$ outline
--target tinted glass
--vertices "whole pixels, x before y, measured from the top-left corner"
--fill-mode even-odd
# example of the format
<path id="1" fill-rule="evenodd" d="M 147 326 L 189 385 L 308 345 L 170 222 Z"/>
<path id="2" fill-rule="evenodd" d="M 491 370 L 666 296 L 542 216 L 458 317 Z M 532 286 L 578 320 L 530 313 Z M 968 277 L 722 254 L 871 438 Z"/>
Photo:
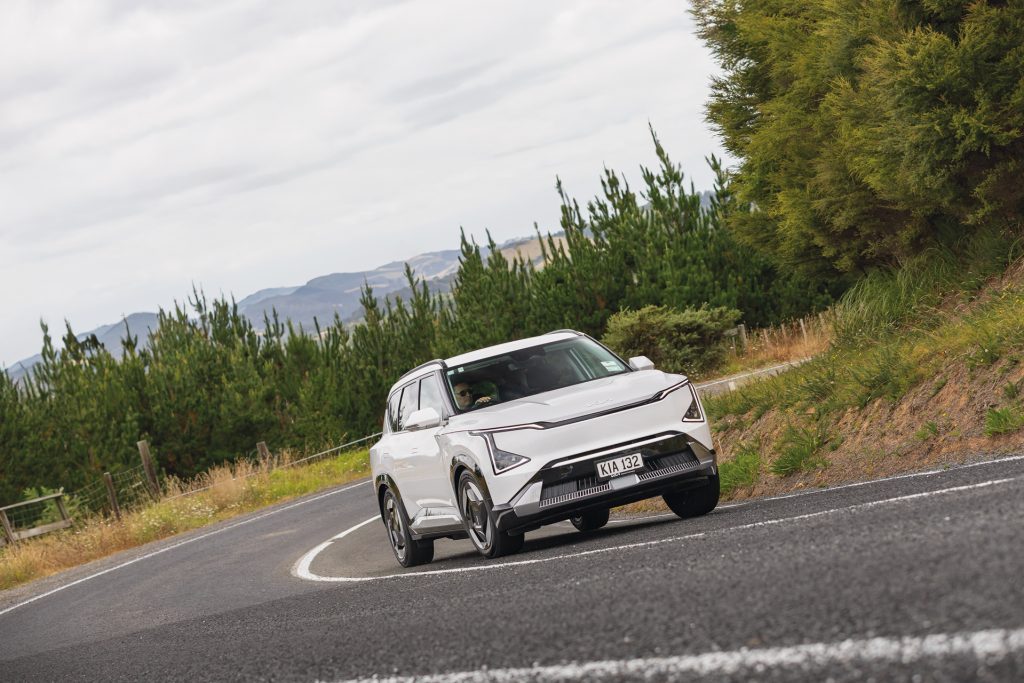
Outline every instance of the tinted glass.
<path id="1" fill-rule="evenodd" d="M 400 389 L 394 392 L 389 399 L 387 415 L 387 420 L 389 428 L 389 431 L 394 432 L 399 431 L 398 423 L 399 425 L 399 407 L 402 390 Z"/>
<path id="2" fill-rule="evenodd" d="M 571 339 L 536 346 L 450 369 L 447 373 L 447 388 L 460 411 L 472 410 L 630 371 L 624 363 L 601 345 L 586 337 L 576 337 Z"/>
<path id="3" fill-rule="evenodd" d="M 420 409 L 427 408 L 432 408 L 440 415 L 444 415 L 444 404 L 440 388 L 437 381 L 434 376 L 430 376 L 420 381 L 420 392 L 419 405 Z"/>
<path id="4" fill-rule="evenodd" d="M 417 388 L 417 383 L 407 385 L 403 389 L 401 401 L 399 409 L 398 430 L 404 429 L 408 417 L 416 410 L 418 405 Z"/>

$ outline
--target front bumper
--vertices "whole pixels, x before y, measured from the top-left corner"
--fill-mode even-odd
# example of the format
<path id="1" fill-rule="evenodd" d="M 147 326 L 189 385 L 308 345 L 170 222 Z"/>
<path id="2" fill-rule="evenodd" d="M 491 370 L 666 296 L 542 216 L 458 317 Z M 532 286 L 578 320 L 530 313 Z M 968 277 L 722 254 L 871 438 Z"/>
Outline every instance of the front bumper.
<path id="1" fill-rule="evenodd" d="M 584 454 L 552 462 L 539 471 L 516 495 L 509 504 L 495 506 L 493 510 L 499 531 L 522 531 L 569 518 L 589 509 L 613 507 L 691 487 L 700 486 L 717 473 L 715 453 L 686 433 L 670 433 L 635 444 L 627 444 L 613 452 L 604 451 L 590 459 Z M 638 452 L 644 456 L 644 468 L 609 480 L 599 480 L 596 475 L 596 461 Z"/>

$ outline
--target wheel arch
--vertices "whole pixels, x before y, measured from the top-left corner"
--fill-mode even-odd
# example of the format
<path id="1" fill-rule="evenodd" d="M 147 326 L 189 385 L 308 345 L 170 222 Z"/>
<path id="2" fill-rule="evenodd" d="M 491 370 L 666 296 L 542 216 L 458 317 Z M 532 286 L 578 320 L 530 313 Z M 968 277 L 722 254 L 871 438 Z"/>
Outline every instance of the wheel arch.
<path id="1" fill-rule="evenodd" d="M 384 514 L 383 507 L 383 500 L 385 491 L 390 489 L 398 500 L 400 504 L 404 505 L 400 491 L 393 479 L 388 474 L 379 474 L 375 480 L 375 488 L 379 512 L 382 518 Z"/>
<path id="2" fill-rule="evenodd" d="M 491 497 L 488 487 L 487 481 L 479 464 L 475 459 L 468 455 L 463 453 L 458 453 L 452 457 L 449 469 L 449 477 L 455 499 L 458 497 L 458 482 L 463 471 L 469 471 L 473 473 L 489 502 L 491 501 Z"/>

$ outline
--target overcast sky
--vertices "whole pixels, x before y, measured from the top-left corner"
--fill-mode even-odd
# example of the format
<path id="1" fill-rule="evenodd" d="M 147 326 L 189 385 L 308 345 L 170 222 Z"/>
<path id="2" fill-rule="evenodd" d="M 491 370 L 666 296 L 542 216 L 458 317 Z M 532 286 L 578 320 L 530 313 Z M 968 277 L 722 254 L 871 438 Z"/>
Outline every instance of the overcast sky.
<path id="1" fill-rule="evenodd" d="M 723 150 L 702 117 L 713 63 L 694 33 L 686 0 L 483 2 L 479 0 L 279 2 L 249 0 L 130 2 L 5 0 L 0 9 L 0 367 L 40 351 L 40 317 L 61 333 L 65 317 L 80 332 L 184 299 L 194 281 L 211 294 L 235 294 L 239 299 L 257 289 L 298 284 L 331 272 L 364 270 L 427 251 L 457 247 L 459 226 L 482 239 L 487 227 L 499 241 L 557 227 L 556 175 L 582 200 L 596 193 L 603 165 L 638 179 L 637 167 L 654 162 L 646 123 L 652 122 L 669 151 L 701 190 L 712 185 L 703 157 Z"/>

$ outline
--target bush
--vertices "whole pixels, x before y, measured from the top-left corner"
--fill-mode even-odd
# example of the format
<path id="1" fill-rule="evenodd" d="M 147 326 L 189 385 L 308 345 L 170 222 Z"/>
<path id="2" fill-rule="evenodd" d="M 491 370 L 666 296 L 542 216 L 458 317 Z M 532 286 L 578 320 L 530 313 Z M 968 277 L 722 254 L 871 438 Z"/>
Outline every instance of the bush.
<path id="1" fill-rule="evenodd" d="M 721 360 L 725 350 L 722 341 L 725 332 L 735 326 L 740 315 L 739 311 L 723 307 L 677 310 L 661 306 L 646 306 L 637 310 L 623 310 L 610 318 L 602 341 L 613 350 L 625 358 L 640 355 L 648 356 L 661 370 L 696 375 L 715 367 Z"/>

